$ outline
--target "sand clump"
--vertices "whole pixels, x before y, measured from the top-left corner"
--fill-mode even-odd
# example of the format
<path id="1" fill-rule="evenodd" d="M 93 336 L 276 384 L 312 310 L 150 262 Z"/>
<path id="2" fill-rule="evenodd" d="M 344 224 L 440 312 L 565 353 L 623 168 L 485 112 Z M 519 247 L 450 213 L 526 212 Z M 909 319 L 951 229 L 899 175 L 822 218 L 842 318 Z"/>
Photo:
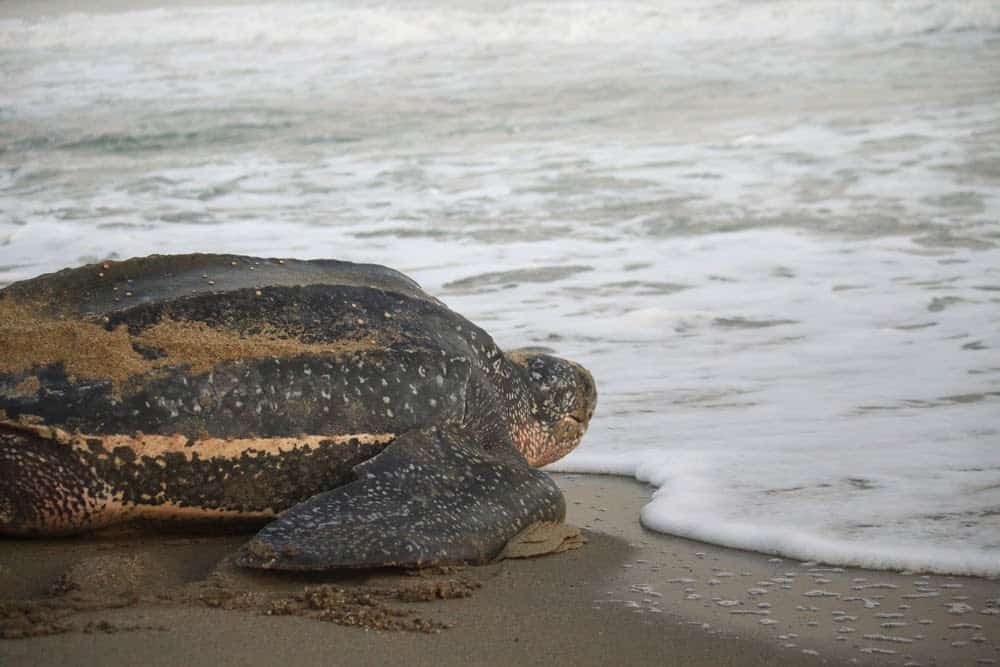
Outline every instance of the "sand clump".
<path id="1" fill-rule="evenodd" d="M 106 620 L 80 622 L 76 617 L 83 613 L 104 611 L 129 607 L 138 604 L 140 598 L 97 598 L 86 600 L 68 596 L 58 596 L 50 599 L 32 600 L 14 600 L 0 601 L 0 639 L 21 639 L 77 632 L 92 634 L 98 632 L 116 632 L 155 629 L 162 630 L 167 628 L 142 624 L 124 624 Z"/>
<path id="2" fill-rule="evenodd" d="M 37 601 L 20 601 L 0 601 L 0 639 L 20 639 L 66 633 L 73 631 L 75 626 L 66 619 L 75 613 L 73 609 L 61 604 L 47 604 Z"/>
<path id="3" fill-rule="evenodd" d="M 471 596 L 471 588 L 468 584 L 452 581 L 443 583 L 421 586 L 406 586 L 395 589 L 358 589 L 327 585 L 307 587 L 301 592 L 288 597 L 272 601 L 264 613 L 268 615 L 292 615 L 349 626 L 378 630 L 407 631 L 433 633 L 449 628 L 451 624 L 419 617 L 413 610 L 390 605 L 385 602 L 393 599 L 403 602 L 413 602 Z"/>
<path id="4" fill-rule="evenodd" d="M 41 597 L 0 601 L 0 639 L 19 639 L 69 633 L 110 633 L 143 630 L 170 630 L 160 625 L 125 623 L 93 616 L 102 612 L 142 606 L 200 607 L 268 616 L 291 616 L 368 630 L 437 633 L 452 626 L 448 623 L 423 616 L 409 604 L 468 598 L 480 587 L 480 583 L 453 576 L 455 570 L 418 572 L 416 578 L 398 575 L 390 579 L 381 578 L 382 586 L 318 584 L 294 588 L 295 578 L 262 577 L 256 573 L 232 573 L 228 557 L 204 579 L 167 587 L 155 585 L 160 570 L 147 554 L 89 556 L 69 565 Z"/>
<path id="5" fill-rule="evenodd" d="M 211 608 L 251 612 L 267 616 L 293 616 L 371 630 L 435 633 L 452 626 L 448 623 L 422 617 L 410 608 L 391 603 L 418 603 L 471 597 L 481 584 L 460 578 L 442 580 L 404 581 L 390 587 L 346 586 L 330 584 L 311 585 L 290 593 L 279 593 L 231 588 L 224 577 L 202 583 L 173 599 L 201 604 Z"/>
<path id="6" fill-rule="evenodd" d="M 162 628 L 142 624 L 118 623 L 106 620 L 90 620 L 82 623 L 76 619 L 79 614 L 131 607 L 139 603 L 141 598 L 139 591 L 149 583 L 149 571 L 154 565 L 147 555 L 101 555 L 82 559 L 69 566 L 49 587 L 48 596 L 37 599 L 9 600 L 0 602 L 0 639 L 17 639 L 75 632 L 91 634 Z"/>
<path id="7" fill-rule="evenodd" d="M 401 587 L 395 592 L 401 602 L 410 602 L 442 600 L 470 597 L 475 589 L 480 587 L 478 583 L 474 584 L 464 580 L 456 580 L 453 579 L 441 582 L 431 582 Z"/>

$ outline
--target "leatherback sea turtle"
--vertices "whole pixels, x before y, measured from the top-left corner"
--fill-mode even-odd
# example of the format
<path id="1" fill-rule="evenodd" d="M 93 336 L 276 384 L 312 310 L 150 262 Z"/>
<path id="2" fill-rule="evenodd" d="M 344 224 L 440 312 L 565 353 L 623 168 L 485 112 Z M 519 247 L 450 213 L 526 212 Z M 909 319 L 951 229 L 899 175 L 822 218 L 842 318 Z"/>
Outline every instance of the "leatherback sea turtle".
<path id="1" fill-rule="evenodd" d="M 28 536 L 75 533 L 134 518 L 277 518 L 262 529 L 241 552 L 239 564 L 258 568 L 311 569 L 490 561 L 516 534 L 538 522 L 560 522 L 566 511 L 561 493 L 545 474 L 533 468 L 559 458 L 578 444 L 597 404 L 593 377 L 578 364 L 533 351 L 502 352 L 487 333 L 445 306 L 404 275 L 386 267 L 329 260 L 306 261 L 196 254 L 139 258 L 62 270 L 0 289 L 0 534 Z"/>

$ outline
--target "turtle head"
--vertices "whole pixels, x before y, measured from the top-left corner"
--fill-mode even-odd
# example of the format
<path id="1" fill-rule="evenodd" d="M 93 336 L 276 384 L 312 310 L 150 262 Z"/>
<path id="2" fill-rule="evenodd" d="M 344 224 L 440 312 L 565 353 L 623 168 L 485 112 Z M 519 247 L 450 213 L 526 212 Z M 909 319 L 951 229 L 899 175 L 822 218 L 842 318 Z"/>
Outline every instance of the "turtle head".
<path id="1" fill-rule="evenodd" d="M 579 364 L 530 348 L 507 352 L 507 358 L 522 369 L 528 392 L 526 414 L 514 417 L 513 442 L 532 466 L 540 467 L 563 457 L 578 445 L 596 408 L 597 398 L 596 385 L 592 375 Z"/>

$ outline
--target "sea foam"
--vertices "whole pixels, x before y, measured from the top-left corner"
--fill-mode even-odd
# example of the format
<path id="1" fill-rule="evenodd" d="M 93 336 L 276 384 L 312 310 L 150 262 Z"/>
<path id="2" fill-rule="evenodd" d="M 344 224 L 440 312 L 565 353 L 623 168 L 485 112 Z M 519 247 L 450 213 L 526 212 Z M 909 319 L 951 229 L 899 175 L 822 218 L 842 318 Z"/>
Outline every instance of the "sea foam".
<path id="1" fill-rule="evenodd" d="M 265 43 L 298 45 L 313 44 L 370 47 L 386 47 L 446 41 L 455 44 L 481 46 L 500 43 L 539 44 L 652 44 L 672 46 L 709 41 L 782 41 L 795 42 L 832 39 L 864 39 L 933 33 L 1000 29 L 1000 9 L 990 0 L 914 3 L 864 0 L 847 3 L 821 1 L 804 3 L 791 0 L 752 2 L 681 0 L 665 4 L 652 2 L 570 2 L 485 3 L 392 5 L 367 5 L 363 3 L 294 3 L 294 9 L 281 2 L 215 7 L 183 7 L 134 11 L 100 15 L 74 13 L 40 19 L 8 19 L 0 22 L 0 43 L 4 49 L 133 47 L 211 43 L 222 45 Z"/>

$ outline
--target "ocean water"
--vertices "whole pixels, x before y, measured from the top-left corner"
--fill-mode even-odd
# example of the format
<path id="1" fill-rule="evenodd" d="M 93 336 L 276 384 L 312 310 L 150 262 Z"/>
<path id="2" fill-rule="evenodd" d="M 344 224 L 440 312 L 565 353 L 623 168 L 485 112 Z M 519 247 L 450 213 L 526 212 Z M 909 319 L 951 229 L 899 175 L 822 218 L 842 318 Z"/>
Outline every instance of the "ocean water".
<path id="1" fill-rule="evenodd" d="M 1000 576 L 1000 5 L 985 0 L 809 2 L 786 0 L 345 2 L 172 2 L 103 0 L 86 13 L 58 2 L 6 3 L 0 8 L 0 284 L 78 263 L 157 252 L 216 251 L 381 262 L 404 270 L 458 311 L 487 327 L 503 347 L 545 346 L 589 366 L 600 384 L 600 408 L 582 446 L 552 469 L 632 475 L 657 487 L 640 519 L 647 528 L 720 544 L 830 563 Z"/>

